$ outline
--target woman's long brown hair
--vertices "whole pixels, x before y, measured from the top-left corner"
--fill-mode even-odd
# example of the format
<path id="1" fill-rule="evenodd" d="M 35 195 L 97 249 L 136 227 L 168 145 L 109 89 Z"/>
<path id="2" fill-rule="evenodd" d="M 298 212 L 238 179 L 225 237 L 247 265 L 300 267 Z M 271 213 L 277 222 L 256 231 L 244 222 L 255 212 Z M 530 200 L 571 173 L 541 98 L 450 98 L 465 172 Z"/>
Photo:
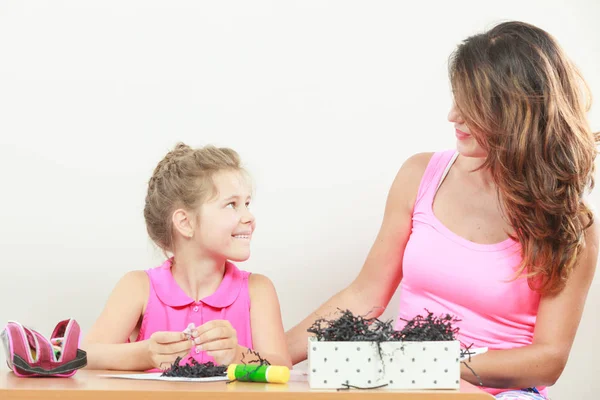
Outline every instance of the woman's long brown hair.
<path id="1" fill-rule="evenodd" d="M 489 168 L 498 189 L 499 198 L 507 219 L 515 231 L 514 238 L 521 243 L 522 261 L 517 271 L 518 276 L 527 275 L 531 288 L 543 293 L 555 293 L 561 290 L 577 263 L 584 246 L 584 232 L 593 223 L 593 215 L 583 198 L 594 185 L 594 162 L 597 152 L 596 145 L 600 136 L 591 131 L 586 115 L 591 103 L 591 96 L 583 78 L 552 36 L 540 28 L 521 22 L 505 22 L 484 33 L 470 37 L 461 43 L 450 59 L 450 77 L 456 105 L 477 141 L 488 153 L 482 168 Z"/>

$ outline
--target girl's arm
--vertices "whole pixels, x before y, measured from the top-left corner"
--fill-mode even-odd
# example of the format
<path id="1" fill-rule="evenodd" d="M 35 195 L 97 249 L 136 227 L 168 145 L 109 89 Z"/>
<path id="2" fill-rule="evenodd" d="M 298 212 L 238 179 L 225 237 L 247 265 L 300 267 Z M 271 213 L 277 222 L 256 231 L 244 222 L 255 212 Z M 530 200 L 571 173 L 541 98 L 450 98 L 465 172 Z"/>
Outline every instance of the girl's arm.
<path id="1" fill-rule="evenodd" d="M 405 247 L 411 232 L 412 222 L 412 213 L 419 185 L 432 153 L 420 153 L 409 158 L 400 169 L 389 191 L 382 224 L 377 237 L 359 274 L 349 286 L 332 297 L 297 325 L 286 333 L 293 364 L 306 360 L 309 334 L 307 330 L 319 317 L 333 317 L 338 308 L 343 310 L 348 309 L 359 316 L 369 313 L 369 317 L 377 317 L 381 315 L 397 288 L 402 278 L 402 261 Z"/>
<path id="2" fill-rule="evenodd" d="M 249 289 L 251 305 L 250 315 L 251 321 L 253 344 L 254 350 L 258 352 L 262 358 L 266 359 L 273 365 L 279 365 L 292 367 L 291 359 L 288 350 L 281 316 L 279 300 L 273 284 L 267 277 L 257 274 L 251 274 L 249 277 Z M 245 348 L 240 349 L 245 352 Z"/>
<path id="3" fill-rule="evenodd" d="M 180 332 L 158 332 L 149 340 L 132 343 L 126 343 L 144 311 L 146 300 L 149 294 L 149 279 L 144 271 L 134 271 L 126 274 L 117 284 L 113 290 L 101 314 L 84 339 L 81 347 L 87 352 L 88 361 L 87 368 L 92 369 L 147 370 L 160 365 L 158 364 L 172 362 L 178 355 L 185 356 L 193 344 Z"/>
<path id="4" fill-rule="evenodd" d="M 480 376 L 483 386 L 498 388 L 524 388 L 538 386 L 551 386 L 558 380 L 566 364 L 583 311 L 585 302 L 594 274 L 598 258 L 598 250 L 600 234 L 600 225 L 596 221 L 585 233 L 586 246 L 581 255 L 581 260 L 572 273 L 564 288 L 559 294 L 552 296 L 543 296 L 539 306 L 534 335 L 533 344 L 515 349 L 491 351 L 474 357 L 468 365 Z M 465 365 L 461 365 L 462 378 L 474 384 L 479 385 L 478 379 Z"/>

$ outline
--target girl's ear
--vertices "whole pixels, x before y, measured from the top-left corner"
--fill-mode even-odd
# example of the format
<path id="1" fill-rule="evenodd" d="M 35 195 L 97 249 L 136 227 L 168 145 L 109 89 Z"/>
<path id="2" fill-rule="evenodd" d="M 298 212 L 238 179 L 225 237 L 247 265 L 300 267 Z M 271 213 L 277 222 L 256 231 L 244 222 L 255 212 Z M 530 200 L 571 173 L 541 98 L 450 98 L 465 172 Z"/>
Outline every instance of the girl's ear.
<path id="1" fill-rule="evenodd" d="M 176 209 L 172 216 L 172 223 L 174 228 L 178 233 L 184 237 L 188 238 L 192 238 L 194 235 L 194 224 L 192 220 L 193 216 L 187 211 L 183 209 Z"/>

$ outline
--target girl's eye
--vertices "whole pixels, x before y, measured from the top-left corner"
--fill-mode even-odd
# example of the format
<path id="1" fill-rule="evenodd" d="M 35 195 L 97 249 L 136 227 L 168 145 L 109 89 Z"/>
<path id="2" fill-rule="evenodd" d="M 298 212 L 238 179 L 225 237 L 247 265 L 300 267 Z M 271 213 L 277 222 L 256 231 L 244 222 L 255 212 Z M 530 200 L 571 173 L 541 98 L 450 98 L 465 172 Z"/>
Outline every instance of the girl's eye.
<path id="1" fill-rule="evenodd" d="M 250 206 L 250 202 L 246 202 L 245 206 L 246 204 L 246 208 L 249 208 Z"/>
<path id="2" fill-rule="evenodd" d="M 226 207 L 231 208 L 235 208 L 235 203 L 233 202 L 229 203 L 226 205 Z"/>

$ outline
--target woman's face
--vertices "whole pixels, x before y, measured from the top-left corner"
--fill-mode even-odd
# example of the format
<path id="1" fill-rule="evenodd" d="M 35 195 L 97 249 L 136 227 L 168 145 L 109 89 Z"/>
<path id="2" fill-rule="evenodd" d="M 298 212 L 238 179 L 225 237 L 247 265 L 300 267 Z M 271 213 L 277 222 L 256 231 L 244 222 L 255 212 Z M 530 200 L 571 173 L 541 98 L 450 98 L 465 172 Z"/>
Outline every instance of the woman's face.
<path id="1" fill-rule="evenodd" d="M 466 157 L 483 158 L 487 155 L 485 151 L 474 138 L 470 130 L 460 112 L 454 103 L 448 115 L 448 120 L 454 124 L 455 134 L 457 141 L 457 149 L 460 154 Z"/>

